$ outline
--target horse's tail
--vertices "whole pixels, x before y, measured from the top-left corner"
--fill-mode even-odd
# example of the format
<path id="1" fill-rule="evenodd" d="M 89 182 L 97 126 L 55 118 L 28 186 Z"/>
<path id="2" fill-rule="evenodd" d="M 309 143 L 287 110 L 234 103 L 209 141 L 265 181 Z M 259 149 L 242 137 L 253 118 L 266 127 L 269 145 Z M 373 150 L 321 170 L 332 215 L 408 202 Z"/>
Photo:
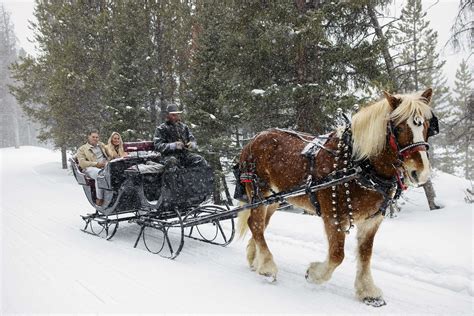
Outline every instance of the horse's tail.
<path id="1" fill-rule="evenodd" d="M 250 209 L 246 209 L 248 210 L 242 211 L 238 214 L 238 218 L 237 229 L 239 238 L 243 238 L 246 234 L 249 228 L 248 225 L 248 218 L 249 220 L 251 210 Z M 242 205 L 246 203 L 241 202 L 241 206 Z"/>

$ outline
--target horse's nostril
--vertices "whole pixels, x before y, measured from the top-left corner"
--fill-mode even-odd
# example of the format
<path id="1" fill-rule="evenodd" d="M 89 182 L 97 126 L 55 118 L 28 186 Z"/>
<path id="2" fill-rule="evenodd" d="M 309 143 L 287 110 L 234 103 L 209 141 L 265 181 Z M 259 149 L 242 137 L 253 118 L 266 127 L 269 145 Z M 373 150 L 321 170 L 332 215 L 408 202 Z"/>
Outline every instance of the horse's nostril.
<path id="1" fill-rule="evenodd" d="M 418 177 L 416 171 L 411 171 L 411 176 L 413 180 L 418 181 Z"/>

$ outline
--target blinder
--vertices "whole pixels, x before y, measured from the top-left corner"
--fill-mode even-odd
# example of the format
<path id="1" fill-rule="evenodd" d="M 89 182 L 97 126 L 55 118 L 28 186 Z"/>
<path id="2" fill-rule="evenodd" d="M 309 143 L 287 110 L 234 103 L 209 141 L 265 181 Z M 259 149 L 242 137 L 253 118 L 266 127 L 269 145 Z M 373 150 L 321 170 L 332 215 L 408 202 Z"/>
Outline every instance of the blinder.
<path id="1" fill-rule="evenodd" d="M 435 135 L 439 134 L 439 127 L 438 118 L 432 112 L 432 117 L 429 122 L 429 127 L 427 133 L 427 137 L 435 136 Z"/>

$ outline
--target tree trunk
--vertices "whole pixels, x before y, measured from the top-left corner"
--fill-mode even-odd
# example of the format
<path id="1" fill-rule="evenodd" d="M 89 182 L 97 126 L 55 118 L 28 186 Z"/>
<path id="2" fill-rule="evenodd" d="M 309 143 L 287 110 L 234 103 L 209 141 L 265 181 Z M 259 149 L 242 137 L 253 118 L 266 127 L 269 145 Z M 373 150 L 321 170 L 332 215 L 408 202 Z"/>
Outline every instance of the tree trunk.
<path id="1" fill-rule="evenodd" d="M 214 182 L 213 199 L 213 203 L 219 205 L 223 204 L 222 203 L 222 199 L 220 191 L 220 182 L 218 177 L 217 177 L 214 178 L 218 180 Z M 215 175 L 216 176 L 216 172 Z"/>
<path id="2" fill-rule="evenodd" d="M 394 71 L 394 66 L 393 59 L 389 51 L 389 45 L 388 41 L 383 32 L 378 21 L 373 5 L 368 5 L 367 8 L 368 14 L 371 20 L 372 25 L 378 38 L 384 43 L 382 51 L 387 73 L 395 89 L 399 88 Z M 434 199 L 436 195 L 431 180 L 428 180 L 423 186 L 426 195 L 430 210 L 439 209 L 440 207 L 434 203 Z M 417 76 L 415 77 L 416 91 L 418 88 Z"/>
<path id="3" fill-rule="evenodd" d="M 394 73 L 394 65 L 392 57 L 389 51 L 389 44 L 387 39 L 380 25 L 374 8 L 372 4 L 369 4 L 367 7 L 368 13 L 373 27 L 377 36 L 381 41 L 383 45 L 382 52 L 386 68 L 387 73 L 391 81 L 393 86 L 392 88 L 396 90 L 398 88 L 398 84 L 396 81 L 396 77 Z"/>
<path id="4" fill-rule="evenodd" d="M 62 165 L 62 169 L 67 169 L 67 161 L 66 148 L 65 146 L 61 146 L 61 153 Z"/>
<path id="5" fill-rule="evenodd" d="M 30 146 L 34 145 L 33 144 L 32 142 L 31 131 L 31 125 L 28 121 L 27 123 L 27 139 L 26 144 Z"/>
<path id="6" fill-rule="evenodd" d="M 470 149 L 471 141 L 471 135 L 469 134 L 467 138 L 467 141 L 465 145 L 466 146 L 465 151 L 465 177 L 468 181 L 469 180 L 471 179 L 470 170 L 471 166 L 470 165 L 470 158 L 471 160 L 469 149 Z"/>
<path id="7" fill-rule="evenodd" d="M 434 200 L 436 196 L 431 180 L 428 180 L 423 186 L 424 191 L 427 198 L 430 210 L 440 209 L 441 207 L 436 204 Z"/>
<path id="8" fill-rule="evenodd" d="M 239 148 L 240 148 L 240 142 L 239 127 L 236 127 L 236 147 Z"/>
<path id="9" fill-rule="evenodd" d="M 19 149 L 20 147 L 20 136 L 18 118 L 16 115 L 16 111 L 14 111 L 13 116 L 13 120 L 14 138 L 14 145 L 16 149 Z"/>
<path id="10" fill-rule="evenodd" d="M 222 203 L 221 191 L 220 176 L 222 167 L 220 165 L 219 157 L 215 155 L 210 155 L 208 160 L 213 169 L 214 175 L 213 199 L 214 204 L 215 204 L 219 205 L 224 203 Z"/>
<path id="11" fill-rule="evenodd" d="M 230 194 L 229 189 L 226 182 L 225 175 L 223 172 L 221 175 L 221 179 L 224 190 L 226 196 L 227 204 L 231 206 L 233 206 L 232 198 Z"/>

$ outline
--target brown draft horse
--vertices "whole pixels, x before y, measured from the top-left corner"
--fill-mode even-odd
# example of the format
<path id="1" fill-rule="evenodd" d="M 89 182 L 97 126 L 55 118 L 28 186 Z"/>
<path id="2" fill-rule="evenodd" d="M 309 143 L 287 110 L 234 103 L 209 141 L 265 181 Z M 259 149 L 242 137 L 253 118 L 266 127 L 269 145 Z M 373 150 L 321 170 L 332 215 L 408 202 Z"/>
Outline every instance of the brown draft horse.
<path id="1" fill-rule="evenodd" d="M 350 129 L 352 133 L 352 161 L 369 161 L 376 175 L 383 179 L 392 179 L 401 170 L 417 186 L 427 181 L 430 175 L 430 166 L 426 150 L 429 124 L 432 113 L 429 105 L 433 91 L 429 89 L 420 94 L 406 95 L 394 95 L 384 92 L 386 98 L 364 107 L 352 117 Z M 378 210 L 384 200 L 382 194 L 363 186 L 354 180 L 342 185 L 317 191 L 317 196 L 328 242 L 328 255 L 324 262 L 312 262 L 306 272 L 306 280 L 319 284 L 328 281 L 334 271 L 344 259 L 344 246 L 347 228 L 353 223 L 357 227 L 357 272 L 355 282 L 356 296 L 368 305 L 377 306 L 385 305 L 381 291 L 373 282 L 370 266 L 374 237 L 384 217 Z M 245 184 L 248 198 L 253 196 L 253 189 L 258 187 L 262 197 L 268 196 L 275 192 L 290 190 L 305 182 L 308 175 L 309 160 L 301 154 L 306 142 L 296 135 L 277 129 L 272 129 L 260 133 L 243 148 L 240 158 L 240 163 L 253 162 L 255 167 L 255 173 L 259 179 L 257 187 L 253 187 L 249 182 Z M 264 232 L 278 206 L 276 203 L 241 212 L 239 216 L 239 226 L 241 237 L 249 227 L 252 234 L 247 247 L 247 259 L 251 269 L 262 275 L 276 279 L 278 269 L 265 239 Z M 334 154 L 338 147 L 341 131 L 335 131 L 325 144 L 326 148 L 334 151 L 319 150 L 315 158 L 313 178 L 320 179 L 325 177 L 340 166 L 341 162 Z M 307 194 L 287 199 L 289 203 L 314 214 L 316 210 Z M 397 152 L 386 138 L 392 129 L 397 130 L 391 134 L 401 150 Z M 350 192 L 351 206 L 347 202 L 347 196 Z M 411 149 L 402 155 L 401 151 Z"/>

